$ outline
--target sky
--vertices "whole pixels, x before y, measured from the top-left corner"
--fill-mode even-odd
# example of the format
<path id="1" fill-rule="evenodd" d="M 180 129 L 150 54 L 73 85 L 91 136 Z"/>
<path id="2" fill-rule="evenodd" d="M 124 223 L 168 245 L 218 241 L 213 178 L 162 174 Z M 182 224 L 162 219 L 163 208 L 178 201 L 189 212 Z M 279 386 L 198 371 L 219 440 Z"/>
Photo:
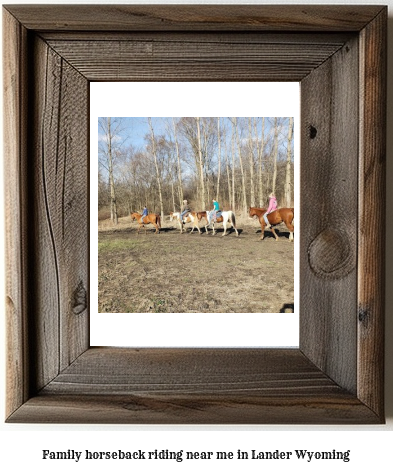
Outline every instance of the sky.
<path id="1" fill-rule="evenodd" d="M 144 137 L 151 132 L 150 131 L 147 117 L 112 117 L 115 118 L 121 118 L 123 122 L 122 129 L 119 140 L 123 143 L 125 147 L 132 144 L 136 149 L 145 148 Z M 172 118 L 164 117 L 153 117 L 151 118 L 154 131 L 156 137 L 160 135 L 166 134 L 166 126 L 165 121 L 169 119 L 171 123 Z M 271 124 L 268 119 L 265 122 L 265 138 L 270 131 Z M 98 124 L 98 140 L 101 141 L 104 137 Z M 223 116 L 223 122 L 227 121 L 230 126 L 229 119 Z M 273 121 L 273 116 L 270 120 Z M 257 132 L 260 133 L 260 128 Z"/>

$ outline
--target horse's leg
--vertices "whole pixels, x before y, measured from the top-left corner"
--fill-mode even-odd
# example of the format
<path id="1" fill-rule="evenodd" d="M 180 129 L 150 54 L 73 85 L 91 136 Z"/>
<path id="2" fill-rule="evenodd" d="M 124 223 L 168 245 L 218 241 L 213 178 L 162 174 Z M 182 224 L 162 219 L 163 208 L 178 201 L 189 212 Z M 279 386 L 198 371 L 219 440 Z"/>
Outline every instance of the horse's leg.
<path id="1" fill-rule="evenodd" d="M 261 235 L 260 240 L 263 240 L 264 239 L 265 223 L 263 219 L 263 216 L 260 222 L 261 224 Z M 261 222 L 262 221 L 264 222 Z"/>
<path id="2" fill-rule="evenodd" d="M 294 227 L 292 223 L 291 222 L 287 222 L 285 223 L 287 227 L 290 232 L 289 241 L 293 242 L 294 238 L 293 237 Z"/>
<path id="3" fill-rule="evenodd" d="M 269 229 L 272 231 L 272 232 L 274 236 L 276 241 L 277 241 L 279 240 L 277 235 L 273 226 Z"/>
<path id="4" fill-rule="evenodd" d="M 236 235 L 236 236 L 240 235 L 238 233 L 238 231 L 233 222 L 231 218 L 231 224 L 234 229 L 235 229 Z"/>
<path id="5" fill-rule="evenodd" d="M 222 236 L 223 238 L 226 234 L 227 227 L 227 223 L 223 221 L 223 225 L 224 231 Z"/>

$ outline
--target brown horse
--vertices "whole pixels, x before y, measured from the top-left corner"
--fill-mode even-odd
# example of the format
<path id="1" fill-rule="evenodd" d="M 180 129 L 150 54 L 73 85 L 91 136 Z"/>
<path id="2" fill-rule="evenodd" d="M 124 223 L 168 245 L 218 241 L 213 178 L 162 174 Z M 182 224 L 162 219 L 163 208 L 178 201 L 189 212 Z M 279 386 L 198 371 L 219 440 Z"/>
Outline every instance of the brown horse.
<path id="1" fill-rule="evenodd" d="M 271 225 L 271 229 L 277 242 L 278 237 L 273 227 L 283 222 L 284 222 L 286 226 L 290 232 L 289 240 L 293 242 L 293 236 L 294 228 L 293 224 L 294 214 L 294 208 L 281 208 L 272 212 L 267 215 L 268 220 Z M 258 217 L 261 227 L 261 236 L 260 240 L 263 240 L 266 223 L 263 217 L 267 210 L 266 208 L 249 207 L 249 217 Z"/>
<path id="2" fill-rule="evenodd" d="M 131 214 L 131 216 L 132 221 L 137 220 L 139 225 L 138 232 L 139 234 L 140 229 L 146 225 L 152 224 L 156 229 L 155 233 L 159 233 L 159 229 L 161 228 L 161 219 L 159 214 L 150 213 L 142 219 L 142 215 L 139 213 L 135 212 Z M 145 229 L 145 234 L 146 232 L 146 227 Z"/>

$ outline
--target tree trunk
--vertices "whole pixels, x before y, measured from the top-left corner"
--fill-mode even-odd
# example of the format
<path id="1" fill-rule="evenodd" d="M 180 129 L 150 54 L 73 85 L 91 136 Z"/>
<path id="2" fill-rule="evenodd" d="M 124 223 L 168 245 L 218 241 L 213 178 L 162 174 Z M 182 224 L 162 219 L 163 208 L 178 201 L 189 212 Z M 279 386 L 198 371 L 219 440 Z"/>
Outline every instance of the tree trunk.
<path id="1" fill-rule="evenodd" d="M 218 116 L 217 120 L 217 124 L 218 144 L 218 165 L 217 182 L 216 199 L 219 203 L 219 191 L 220 185 L 221 165 L 221 142 L 220 123 L 220 119 Z"/>
<path id="2" fill-rule="evenodd" d="M 235 131 L 236 140 L 238 148 L 239 160 L 241 174 L 242 190 L 243 211 L 247 213 L 247 198 L 245 182 L 245 175 L 244 171 L 242 154 L 241 149 L 239 134 L 238 135 L 237 120 L 234 116 L 233 120 Z"/>
<path id="3" fill-rule="evenodd" d="M 118 224 L 118 218 L 116 198 L 114 179 L 113 172 L 113 165 L 112 146 L 111 123 L 111 119 L 109 116 L 107 119 L 107 135 L 108 157 L 108 162 L 109 180 L 110 188 L 111 218 L 112 222 L 116 225 Z"/>
<path id="4" fill-rule="evenodd" d="M 199 164 L 199 168 L 201 192 L 201 203 L 202 209 L 205 209 L 206 207 L 205 184 L 204 181 L 204 167 L 202 151 L 201 144 L 200 118 L 201 117 L 196 117 L 197 131 L 197 142 L 198 148 Z"/>
<path id="5" fill-rule="evenodd" d="M 273 162 L 273 169 L 272 188 L 272 192 L 275 194 L 276 189 L 277 173 L 278 148 L 278 126 L 277 117 L 275 117 L 274 122 L 274 141 Z"/>
<path id="6" fill-rule="evenodd" d="M 232 203 L 231 208 L 235 211 L 235 162 L 235 136 L 233 124 L 232 125 L 232 174 Z"/>
<path id="7" fill-rule="evenodd" d="M 173 212 L 177 211 L 176 210 L 175 198 L 174 185 L 172 181 L 171 186 L 172 196 L 172 200 Z"/>
<path id="8" fill-rule="evenodd" d="M 255 200 L 254 179 L 254 151 L 253 146 L 252 125 L 252 121 L 251 116 L 249 119 L 248 117 L 249 139 L 249 157 L 250 179 L 250 205 L 255 208 Z"/>
<path id="9" fill-rule="evenodd" d="M 263 166 L 264 148 L 265 144 L 264 141 L 264 137 L 265 119 L 266 118 L 262 117 L 261 139 L 261 143 L 258 146 L 258 187 L 259 207 L 263 207 L 264 203 L 263 186 Z M 255 118 L 255 135 L 258 144 L 257 120 Z"/>
<path id="10" fill-rule="evenodd" d="M 226 166 L 226 170 L 228 186 L 228 202 L 230 207 L 232 207 L 231 204 L 231 182 L 230 175 L 229 164 L 227 148 L 226 137 L 224 141 L 225 160 Z"/>
<path id="11" fill-rule="evenodd" d="M 285 187 L 284 192 L 286 207 L 290 207 L 292 202 L 291 196 L 292 196 L 291 166 L 292 148 L 293 126 L 293 117 L 290 117 L 289 120 L 288 131 L 287 154 L 286 170 L 285 183 Z"/>
<path id="12" fill-rule="evenodd" d="M 177 158 L 178 178 L 179 203 L 180 208 L 182 204 L 184 199 L 182 180 L 181 166 L 179 150 L 177 135 L 176 124 L 174 118 L 172 118 L 174 131 L 174 135 L 176 151 Z"/>
<path id="13" fill-rule="evenodd" d="M 156 171 L 156 175 L 158 190 L 161 216 L 162 221 L 164 218 L 163 197 L 162 199 L 161 177 L 160 176 L 157 158 L 156 147 L 154 132 L 151 119 L 149 116 L 148 121 L 151 133 L 152 149 L 152 150 L 154 161 Z"/>

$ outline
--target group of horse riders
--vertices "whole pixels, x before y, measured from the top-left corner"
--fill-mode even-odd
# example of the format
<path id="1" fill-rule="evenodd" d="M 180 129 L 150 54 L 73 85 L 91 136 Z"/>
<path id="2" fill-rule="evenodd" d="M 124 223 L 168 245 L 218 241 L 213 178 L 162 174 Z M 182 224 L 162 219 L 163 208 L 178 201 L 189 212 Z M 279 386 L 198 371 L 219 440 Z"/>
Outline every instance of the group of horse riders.
<path id="1" fill-rule="evenodd" d="M 269 203 L 268 208 L 266 212 L 263 216 L 266 223 L 266 229 L 270 229 L 271 225 L 268 220 L 268 214 L 276 210 L 278 206 L 276 197 L 274 193 L 270 193 L 269 198 Z M 208 223 L 216 221 L 218 217 L 220 217 L 222 211 L 220 210 L 218 201 L 214 199 L 212 201 L 214 206 L 212 210 L 206 212 Z M 187 200 L 184 200 L 181 209 L 180 219 L 184 224 L 183 220 L 187 213 L 191 211 Z"/>
<path id="2" fill-rule="evenodd" d="M 269 198 L 269 205 L 267 210 L 263 217 L 266 223 L 266 229 L 269 229 L 271 226 L 267 216 L 272 212 L 277 209 L 277 201 L 276 197 L 274 193 L 270 193 Z M 213 209 L 206 212 L 208 223 L 216 221 L 220 216 L 222 211 L 220 210 L 218 201 L 213 198 Z M 184 219 L 191 210 L 189 204 L 187 200 L 183 200 L 180 217 L 181 222 L 184 223 Z M 148 210 L 146 205 L 142 210 L 141 220 L 148 215 Z"/>

